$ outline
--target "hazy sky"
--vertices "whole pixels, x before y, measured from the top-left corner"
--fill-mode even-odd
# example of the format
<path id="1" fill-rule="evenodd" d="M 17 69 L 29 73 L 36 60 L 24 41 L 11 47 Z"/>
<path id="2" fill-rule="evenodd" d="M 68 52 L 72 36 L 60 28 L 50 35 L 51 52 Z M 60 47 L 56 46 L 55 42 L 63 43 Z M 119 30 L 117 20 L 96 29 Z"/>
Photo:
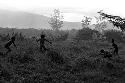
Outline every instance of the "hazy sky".
<path id="1" fill-rule="evenodd" d="M 41 14 L 43 14 L 47 16 L 51 16 L 49 15 L 51 14 L 53 9 L 58 8 L 59 8 L 64 16 L 65 19 L 63 20 L 70 21 L 81 21 L 81 20 L 84 16 L 85 15 L 91 16 L 95 16 L 97 11 L 101 10 L 105 10 L 103 11 L 106 12 L 110 14 L 119 15 L 123 17 L 125 17 L 125 10 L 124 12 L 125 5 L 125 1 L 123 0 L 0 0 L 0 8 L 4 9 L 17 10 L 25 11 L 30 12 Z"/>

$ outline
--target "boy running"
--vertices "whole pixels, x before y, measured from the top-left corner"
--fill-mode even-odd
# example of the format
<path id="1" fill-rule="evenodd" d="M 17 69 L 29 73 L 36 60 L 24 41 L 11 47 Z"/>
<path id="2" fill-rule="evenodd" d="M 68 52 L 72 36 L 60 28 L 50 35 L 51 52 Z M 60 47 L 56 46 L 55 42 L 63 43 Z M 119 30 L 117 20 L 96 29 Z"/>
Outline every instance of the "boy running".
<path id="1" fill-rule="evenodd" d="M 11 39 L 5 44 L 5 48 L 9 50 L 5 53 L 8 54 L 10 52 L 11 52 L 10 46 L 13 44 L 16 48 L 17 48 L 14 42 L 15 42 L 15 36 L 11 37 Z"/>

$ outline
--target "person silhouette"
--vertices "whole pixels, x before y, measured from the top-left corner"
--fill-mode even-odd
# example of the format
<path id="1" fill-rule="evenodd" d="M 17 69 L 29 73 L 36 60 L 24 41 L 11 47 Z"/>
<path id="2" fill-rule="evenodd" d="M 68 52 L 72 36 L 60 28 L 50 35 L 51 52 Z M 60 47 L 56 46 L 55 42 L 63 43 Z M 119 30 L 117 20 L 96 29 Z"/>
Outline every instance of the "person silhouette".
<path id="1" fill-rule="evenodd" d="M 6 43 L 4 47 L 9 50 L 5 53 L 8 54 L 10 52 L 11 52 L 10 46 L 13 44 L 16 48 L 17 48 L 15 44 L 15 36 L 12 36 L 14 37 L 10 37 L 12 38 Z"/>
<path id="2" fill-rule="evenodd" d="M 113 53 L 116 55 L 118 55 L 118 48 L 117 44 L 114 43 L 114 39 L 112 39 L 112 46 L 114 50 Z"/>
<path id="3" fill-rule="evenodd" d="M 40 40 L 40 51 L 42 51 L 44 49 L 45 52 L 47 49 L 45 46 L 45 41 L 50 43 L 51 44 L 53 43 L 51 42 L 46 39 L 45 40 L 45 35 L 41 35 L 41 38 L 36 41 L 39 42 Z"/>

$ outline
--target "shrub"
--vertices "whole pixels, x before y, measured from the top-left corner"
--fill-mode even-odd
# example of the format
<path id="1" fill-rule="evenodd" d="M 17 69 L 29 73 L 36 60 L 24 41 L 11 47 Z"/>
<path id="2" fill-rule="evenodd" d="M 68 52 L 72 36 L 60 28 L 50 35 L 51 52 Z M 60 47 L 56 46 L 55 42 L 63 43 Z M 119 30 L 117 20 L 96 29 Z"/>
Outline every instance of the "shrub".
<path id="1" fill-rule="evenodd" d="M 76 35 L 76 39 L 79 40 L 92 40 L 93 38 L 92 37 L 93 33 L 98 33 L 99 35 L 99 32 L 95 30 L 93 30 L 89 28 L 84 28 L 80 30 L 79 30 Z"/>
<path id="2" fill-rule="evenodd" d="M 25 35 L 22 34 L 24 33 L 17 33 L 19 32 L 15 33 L 17 40 L 22 41 L 25 39 Z"/>
<path id="3" fill-rule="evenodd" d="M 6 41 L 10 39 L 10 35 L 8 34 L 1 34 L 0 37 L 1 42 L 2 41 Z"/>
<path id="4" fill-rule="evenodd" d="M 47 54 L 47 55 L 50 59 L 52 62 L 59 64 L 63 64 L 64 62 L 64 58 L 58 53 L 54 51 L 49 51 Z"/>
<path id="5" fill-rule="evenodd" d="M 69 33 L 65 31 L 53 31 L 49 32 L 46 32 L 46 34 L 49 40 L 50 39 L 52 41 L 65 41 L 68 37 Z"/>

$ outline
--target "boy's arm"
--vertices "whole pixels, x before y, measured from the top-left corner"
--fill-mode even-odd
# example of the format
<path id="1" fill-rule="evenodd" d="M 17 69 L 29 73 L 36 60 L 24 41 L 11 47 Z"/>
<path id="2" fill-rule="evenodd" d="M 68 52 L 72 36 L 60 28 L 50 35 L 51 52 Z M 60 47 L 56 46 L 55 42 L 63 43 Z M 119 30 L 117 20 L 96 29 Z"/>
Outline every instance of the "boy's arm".
<path id="1" fill-rule="evenodd" d="M 46 39 L 44 40 L 48 42 L 51 44 L 53 43 L 51 42 Z"/>
<path id="2" fill-rule="evenodd" d="M 13 45 L 17 48 L 14 42 L 13 41 Z"/>

